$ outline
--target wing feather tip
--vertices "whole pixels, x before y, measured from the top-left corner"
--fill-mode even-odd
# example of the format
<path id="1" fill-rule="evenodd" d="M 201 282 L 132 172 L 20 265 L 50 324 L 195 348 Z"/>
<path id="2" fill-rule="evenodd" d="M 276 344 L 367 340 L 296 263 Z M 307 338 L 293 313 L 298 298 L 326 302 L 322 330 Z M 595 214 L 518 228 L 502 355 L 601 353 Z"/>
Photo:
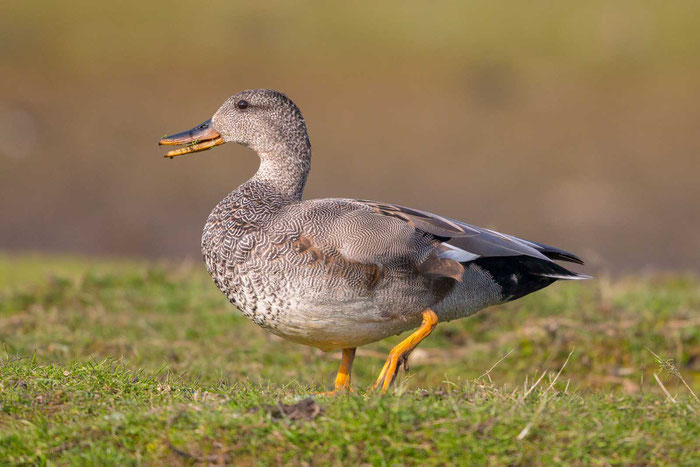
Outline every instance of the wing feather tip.
<path id="1" fill-rule="evenodd" d="M 583 274 L 573 273 L 571 275 L 563 274 L 552 274 L 542 273 L 538 276 L 545 277 L 560 280 L 584 280 L 593 279 L 593 276 Z"/>
<path id="2" fill-rule="evenodd" d="M 431 276 L 445 277 L 453 279 L 458 282 L 462 282 L 465 269 L 461 263 L 453 259 L 441 257 L 436 254 L 430 254 L 425 261 L 418 266 L 419 272 Z"/>

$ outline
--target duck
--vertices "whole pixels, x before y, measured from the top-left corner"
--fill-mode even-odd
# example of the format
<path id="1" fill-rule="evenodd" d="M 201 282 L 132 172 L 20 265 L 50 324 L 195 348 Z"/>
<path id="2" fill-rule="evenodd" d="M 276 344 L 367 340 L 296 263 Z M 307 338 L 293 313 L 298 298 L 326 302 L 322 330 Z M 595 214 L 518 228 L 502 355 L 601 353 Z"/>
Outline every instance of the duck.
<path id="1" fill-rule="evenodd" d="M 480 227 L 432 213 L 385 202 L 347 198 L 301 199 L 311 166 L 311 145 L 304 117 L 296 104 L 282 92 L 266 89 L 248 89 L 229 97 L 211 118 L 192 129 L 163 137 L 158 144 L 176 146 L 164 156 L 169 159 L 210 149 L 228 142 L 251 148 L 261 159 L 256 173 L 215 206 L 204 225 L 201 244 L 204 263 L 216 286 L 241 313 L 264 329 L 290 341 L 328 351 L 341 350 L 341 362 L 331 394 L 351 389 L 351 370 L 357 348 L 408 331 L 413 331 L 391 350 L 371 389 L 386 392 L 413 350 L 441 323 L 470 316 L 485 308 L 515 300 L 561 280 L 579 280 L 591 277 L 566 269 L 555 261 L 584 264 L 578 256 L 565 250 Z"/>

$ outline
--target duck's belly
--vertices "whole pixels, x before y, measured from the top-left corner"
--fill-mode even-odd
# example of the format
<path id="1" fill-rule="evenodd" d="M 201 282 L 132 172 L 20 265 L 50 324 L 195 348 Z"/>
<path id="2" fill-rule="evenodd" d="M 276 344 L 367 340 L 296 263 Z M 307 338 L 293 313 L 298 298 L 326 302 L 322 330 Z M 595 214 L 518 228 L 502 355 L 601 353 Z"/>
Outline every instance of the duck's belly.
<path id="1" fill-rule="evenodd" d="M 421 320 L 420 315 L 387 317 L 369 301 L 359 300 L 334 304 L 301 300 L 291 300 L 286 308 L 277 315 L 276 319 L 261 325 L 270 331 L 286 339 L 302 344 L 314 346 L 326 351 L 336 349 L 357 347 L 389 337 L 417 327 Z"/>
<path id="2" fill-rule="evenodd" d="M 232 303 L 255 323 L 281 337 L 302 344 L 314 346 L 326 351 L 335 349 L 361 346 L 415 328 L 420 324 L 423 305 L 402 297 L 399 291 L 395 294 L 386 289 L 375 290 L 370 294 L 364 294 L 330 280 L 317 278 L 303 279 L 301 274 L 279 274 L 268 270 L 265 274 L 249 273 L 240 275 L 230 281 L 228 287 L 222 283 L 220 287 Z M 394 295 L 396 299 L 391 301 L 387 295 Z"/>
<path id="3" fill-rule="evenodd" d="M 300 271 L 271 267 L 259 268 L 250 263 L 228 269 L 224 275 L 212 274 L 218 286 L 234 305 L 255 323 L 275 334 L 294 342 L 317 347 L 325 351 L 342 348 L 357 347 L 417 328 L 420 324 L 423 310 L 429 306 L 436 312 L 441 322 L 468 316 L 481 309 L 501 301 L 500 290 L 479 267 L 467 268 L 463 281 L 438 303 L 426 303 L 409 282 L 388 280 L 370 292 L 358 290 L 324 276 L 311 276 Z"/>

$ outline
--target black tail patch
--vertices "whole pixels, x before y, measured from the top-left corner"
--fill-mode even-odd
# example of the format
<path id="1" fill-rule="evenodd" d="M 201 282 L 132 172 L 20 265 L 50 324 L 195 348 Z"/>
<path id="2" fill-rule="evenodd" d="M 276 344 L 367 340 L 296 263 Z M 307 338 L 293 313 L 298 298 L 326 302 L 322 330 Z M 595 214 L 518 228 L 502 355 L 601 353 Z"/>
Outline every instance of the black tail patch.
<path id="1" fill-rule="evenodd" d="M 471 261 L 470 264 L 474 264 L 486 270 L 501 287 L 504 301 L 511 301 L 522 297 L 545 287 L 560 279 L 571 278 L 580 278 L 578 275 L 555 263 L 524 255 L 518 256 L 484 257 Z"/>

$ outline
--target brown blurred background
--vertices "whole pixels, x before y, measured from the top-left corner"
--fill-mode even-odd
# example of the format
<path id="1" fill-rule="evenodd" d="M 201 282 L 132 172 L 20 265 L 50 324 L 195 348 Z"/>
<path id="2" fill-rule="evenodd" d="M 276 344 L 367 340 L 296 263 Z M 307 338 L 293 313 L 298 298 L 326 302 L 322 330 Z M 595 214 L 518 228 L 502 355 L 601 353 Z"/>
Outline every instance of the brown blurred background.
<path id="1" fill-rule="evenodd" d="M 35 2 L 11 0 L 0 5 L 0 251 L 61 251 L 114 256 L 199 257 L 199 236 L 211 207 L 254 172 L 258 161 L 250 150 L 230 145 L 169 162 L 155 143 L 163 134 L 188 129 L 211 116 L 225 98 L 243 88 L 266 87 L 285 91 L 303 110 L 311 135 L 315 158 L 305 197 L 356 197 L 389 201 L 431 211 L 575 251 L 589 261 L 589 270 L 700 269 L 700 92 L 700 1 L 424 2 L 190 2 Z"/>

